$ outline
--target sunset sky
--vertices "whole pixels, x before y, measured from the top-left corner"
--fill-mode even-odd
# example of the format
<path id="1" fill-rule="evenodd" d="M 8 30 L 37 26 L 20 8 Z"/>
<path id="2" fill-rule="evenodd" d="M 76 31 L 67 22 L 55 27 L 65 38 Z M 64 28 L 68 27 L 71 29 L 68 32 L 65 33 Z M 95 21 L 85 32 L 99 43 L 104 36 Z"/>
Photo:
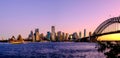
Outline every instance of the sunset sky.
<path id="1" fill-rule="evenodd" d="M 40 33 L 42 33 L 46 34 L 47 31 L 50 31 L 52 25 L 56 27 L 56 31 L 63 31 L 67 33 L 70 33 L 82 31 L 83 33 L 84 28 L 87 29 L 87 32 L 91 31 L 93 32 L 97 27 L 97 26 L 105 20 L 106 20 L 112 17 L 120 16 L 120 0 L 0 0 L 0 37 L 8 38 L 12 36 L 12 35 L 17 36 L 19 34 L 21 34 L 24 38 L 28 37 L 28 35 L 32 29 L 34 31 L 35 28 L 39 28 Z"/>

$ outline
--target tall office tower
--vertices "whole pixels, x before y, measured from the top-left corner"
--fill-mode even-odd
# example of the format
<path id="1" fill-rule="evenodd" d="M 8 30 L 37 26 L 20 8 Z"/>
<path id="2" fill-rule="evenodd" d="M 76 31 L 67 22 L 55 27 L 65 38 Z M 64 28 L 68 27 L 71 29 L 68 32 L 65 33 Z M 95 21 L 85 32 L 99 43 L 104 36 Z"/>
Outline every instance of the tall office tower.
<path id="1" fill-rule="evenodd" d="M 57 39 L 58 41 L 62 41 L 62 33 L 63 32 L 59 31 L 57 33 Z"/>
<path id="2" fill-rule="evenodd" d="M 40 35 L 40 39 L 38 40 L 44 40 L 44 34 L 42 32 Z"/>
<path id="3" fill-rule="evenodd" d="M 62 41 L 65 41 L 65 34 L 66 33 L 62 32 Z"/>
<path id="4" fill-rule="evenodd" d="M 89 32 L 89 36 L 93 35 L 92 34 L 92 32 Z"/>
<path id="5" fill-rule="evenodd" d="M 39 29 L 35 29 L 35 41 L 40 41 L 40 38 Z"/>
<path id="6" fill-rule="evenodd" d="M 65 35 L 65 40 L 68 41 L 69 34 L 67 32 Z"/>
<path id="7" fill-rule="evenodd" d="M 77 32 L 75 34 L 75 38 L 78 39 L 79 39 L 79 36 Z"/>
<path id="8" fill-rule="evenodd" d="M 86 37 L 86 29 L 84 29 L 84 37 Z"/>
<path id="9" fill-rule="evenodd" d="M 73 33 L 72 36 L 72 40 L 75 40 L 75 33 Z"/>
<path id="10" fill-rule="evenodd" d="M 80 31 L 79 34 L 79 39 L 81 39 L 82 35 Z"/>
<path id="11" fill-rule="evenodd" d="M 92 32 L 89 32 L 89 39 L 87 40 L 91 40 L 91 38 Z"/>
<path id="12" fill-rule="evenodd" d="M 47 32 L 46 38 L 48 38 L 46 39 L 50 41 L 51 35 L 51 33 L 49 32 Z"/>
<path id="13" fill-rule="evenodd" d="M 29 35 L 28 39 L 32 40 L 34 43 L 35 40 L 34 35 L 32 30 Z"/>
<path id="14" fill-rule="evenodd" d="M 51 29 L 51 40 L 54 41 L 55 41 L 55 34 L 56 36 L 55 30 L 55 26 L 52 26 Z"/>
<path id="15" fill-rule="evenodd" d="M 35 33 L 38 32 L 39 34 L 39 29 L 37 29 L 39 28 L 35 29 Z"/>

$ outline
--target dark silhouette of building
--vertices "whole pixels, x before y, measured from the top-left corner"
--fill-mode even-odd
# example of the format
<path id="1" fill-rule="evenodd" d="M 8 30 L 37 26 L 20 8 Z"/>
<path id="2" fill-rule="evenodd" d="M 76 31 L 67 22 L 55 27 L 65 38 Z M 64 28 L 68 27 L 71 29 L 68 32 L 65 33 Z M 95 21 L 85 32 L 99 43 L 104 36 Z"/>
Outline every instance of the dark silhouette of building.
<path id="1" fill-rule="evenodd" d="M 48 30 L 46 37 L 48 41 L 49 40 L 50 42 L 51 38 L 51 34 Z"/>
<path id="2" fill-rule="evenodd" d="M 84 37 L 86 37 L 86 29 L 84 29 Z"/>
<path id="3" fill-rule="evenodd" d="M 54 38 L 56 38 L 55 34 L 56 36 L 55 30 L 55 26 L 52 26 L 51 29 L 51 39 L 52 41 L 56 41 L 56 39 Z"/>

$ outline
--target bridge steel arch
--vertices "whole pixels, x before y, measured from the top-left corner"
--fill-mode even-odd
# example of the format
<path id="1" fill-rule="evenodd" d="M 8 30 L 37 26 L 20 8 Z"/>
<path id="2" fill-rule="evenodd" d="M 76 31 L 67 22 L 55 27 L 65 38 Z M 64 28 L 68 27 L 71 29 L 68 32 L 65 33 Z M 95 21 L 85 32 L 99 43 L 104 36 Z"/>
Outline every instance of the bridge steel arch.
<path id="1" fill-rule="evenodd" d="M 114 23 L 120 23 L 120 16 L 118 17 L 114 17 L 107 20 L 106 20 L 99 25 L 93 33 L 93 35 L 101 34 L 103 30 L 107 28 L 108 26 Z"/>

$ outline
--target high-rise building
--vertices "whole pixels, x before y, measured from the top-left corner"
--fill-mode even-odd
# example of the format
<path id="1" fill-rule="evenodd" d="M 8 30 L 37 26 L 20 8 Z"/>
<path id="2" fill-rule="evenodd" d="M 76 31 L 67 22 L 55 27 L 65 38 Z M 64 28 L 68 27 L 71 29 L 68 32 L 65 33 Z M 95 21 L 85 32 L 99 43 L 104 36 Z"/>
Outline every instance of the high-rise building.
<path id="1" fill-rule="evenodd" d="M 84 29 L 84 37 L 86 37 L 86 29 Z"/>
<path id="2" fill-rule="evenodd" d="M 89 32 L 89 36 L 93 35 L 92 34 L 92 32 Z"/>
<path id="3" fill-rule="evenodd" d="M 89 42 L 91 40 L 92 32 L 89 32 L 89 40 L 88 38 Z"/>
<path id="4" fill-rule="evenodd" d="M 31 38 L 33 42 L 35 41 L 35 37 L 33 31 L 31 31 Z"/>
<path id="5" fill-rule="evenodd" d="M 65 34 L 66 33 L 62 32 L 62 41 L 65 41 Z"/>
<path id="6" fill-rule="evenodd" d="M 34 33 L 35 37 L 35 41 L 40 41 L 40 37 L 39 30 L 38 28 L 36 29 L 35 30 L 35 35 Z"/>
<path id="7" fill-rule="evenodd" d="M 82 35 L 81 31 L 80 33 L 79 31 L 79 39 L 81 39 Z"/>
<path id="8" fill-rule="evenodd" d="M 51 29 L 52 32 L 55 33 L 55 26 L 52 26 Z"/>
<path id="9" fill-rule="evenodd" d="M 45 40 L 44 35 L 42 32 L 40 35 L 40 39 L 38 40 Z"/>
<path id="10" fill-rule="evenodd" d="M 51 29 L 51 40 L 54 41 L 55 41 L 55 36 L 56 38 L 55 34 L 56 36 L 55 30 L 55 26 L 52 26 Z"/>
<path id="11" fill-rule="evenodd" d="M 39 34 L 39 29 L 37 29 L 39 28 L 35 29 L 35 33 L 37 33 L 38 32 Z"/>
<path id="12" fill-rule="evenodd" d="M 50 42 L 51 38 L 51 33 L 49 32 L 48 31 L 46 36 L 47 40 L 49 40 Z"/>
<path id="13" fill-rule="evenodd" d="M 65 39 L 67 42 L 68 40 L 69 34 L 67 33 L 66 32 Z"/>
<path id="14" fill-rule="evenodd" d="M 62 33 L 63 32 L 59 31 L 57 33 L 57 39 L 58 41 L 62 41 Z"/>
<path id="15" fill-rule="evenodd" d="M 29 35 L 28 39 L 33 41 L 34 43 L 35 39 L 34 34 L 32 30 Z"/>

